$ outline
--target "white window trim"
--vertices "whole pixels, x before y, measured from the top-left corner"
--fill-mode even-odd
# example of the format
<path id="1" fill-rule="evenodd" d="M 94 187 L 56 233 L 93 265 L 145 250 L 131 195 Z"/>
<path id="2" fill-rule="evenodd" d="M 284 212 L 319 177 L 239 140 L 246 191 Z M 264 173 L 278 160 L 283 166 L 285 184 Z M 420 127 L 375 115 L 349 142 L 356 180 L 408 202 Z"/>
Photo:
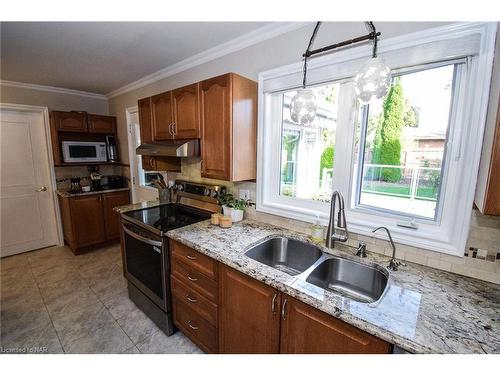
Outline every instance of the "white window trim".
<path id="1" fill-rule="evenodd" d="M 396 242 L 462 257 L 468 236 L 480 158 L 489 93 L 497 23 L 473 22 L 475 23 L 458 23 L 382 40 L 379 44 L 379 54 L 404 48 L 476 34 L 480 35 L 479 53 L 472 60 L 468 61 L 465 81 L 467 87 L 459 87 L 462 113 L 455 112 L 456 120 L 464 123 L 459 128 L 466 131 L 462 134 L 451 134 L 448 143 L 454 165 L 452 174 L 459 173 L 450 180 L 465 182 L 451 185 L 445 195 L 445 200 L 453 199 L 454 204 L 448 203 L 446 211 L 438 222 L 431 223 L 427 220 L 417 220 L 419 226 L 418 230 L 397 226 L 396 222 L 402 217 L 389 213 L 383 213 L 361 207 L 355 207 L 351 199 L 353 188 L 354 161 L 344 157 L 344 166 L 336 161 L 334 174 L 338 176 L 350 176 L 341 181 L 334 179 L 334 190 L 342 190 L 346 199 L 348 228 L 352 232 L 370 236 L 374 226 L 384 225 L 389 228 Z M 264 124 L 270 124 L 270 111 L 264 110 L 272 104 L 270 96 L 264 93 L 264 84 L 266 80 L 290 76 L 302 72 L 302 63 L 299 62 L 259 74 L 259 124 L 256 209 L 259 211 L 307 222 L 314 222 L 318 213 L 322 224 L 328 224 L 328 206 L 323 203 L 295 198 L 276 196 L 278 181 L 272 171 L 280 166 L 278 146 L 264 140 L 274 139 L 270 133 L 278 133 L 280 129 L 266 129 Z M 325 66 L 370 56 L 370 46 L 362 46 L 321 57 L 310 62 L 309 68 Z M 336 138 L 350 140 L 347 142 L 337 142 L 335 152 L 353 156 L 355 126 L 346 129 L 338 128 Z M 351 105 L 352 98 L 339 98 L 346 105 Z M 324 77 L 324 82 L 332 80 Z M 354 114 L 358 111 L 349 111 Z"/>

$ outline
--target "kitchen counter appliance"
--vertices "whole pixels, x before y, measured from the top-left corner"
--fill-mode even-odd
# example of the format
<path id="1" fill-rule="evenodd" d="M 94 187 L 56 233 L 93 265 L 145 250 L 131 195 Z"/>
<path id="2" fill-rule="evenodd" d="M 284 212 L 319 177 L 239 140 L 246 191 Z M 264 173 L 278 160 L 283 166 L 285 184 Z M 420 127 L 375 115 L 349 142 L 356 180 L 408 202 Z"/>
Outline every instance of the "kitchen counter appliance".
<path id="1" fill-rule="evenodd" d="M 107 156 L 106 147 L 107 147 L 105 142 L 94 142 L 72 141 L 62 141 L 62 147 L 63 159 L 65 163 L 82 163 L 103 162 L 107 162 Z"/>
<path id="2" fill-rule="evenodd" d="M 211 214 L 215 212 L 220 212 L 220 207 L 217 203 L 217 197 L 221 192 L 225 192 L 225 188 L 220 186 L 191 183 L 184 181 L 175 181 L 174 188 L 175 192 L 175 202 L 138 210 L 125 212 L 121 215 L 123 235 L 125 272 L 128 282 L 128 290 L 129 298 L 164 332 L 169 335 L 175 332 L 172 317 L 172 311 L 170 281 L 169 242 L 165 235 L 169 230 L 193 224 L 210 218 Z"/>

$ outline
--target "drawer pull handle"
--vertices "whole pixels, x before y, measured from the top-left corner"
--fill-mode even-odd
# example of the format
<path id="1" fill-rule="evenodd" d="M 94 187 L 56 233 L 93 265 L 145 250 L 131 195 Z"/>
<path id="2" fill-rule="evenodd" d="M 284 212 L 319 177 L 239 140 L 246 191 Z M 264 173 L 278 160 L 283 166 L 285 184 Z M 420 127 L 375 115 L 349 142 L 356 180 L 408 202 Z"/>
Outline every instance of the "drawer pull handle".
<path id="1" fill-rule="evenodd" d="M 187 258 L 191 260 L 195 260 L 198 258 L 196 256 L 190 255 L 186 255 Z"/>
<path id="2" fill-rule="evenodd" d="M 276 310 L 275 306 L 275 302 L 278 295 L 279 294 L 275 293 L 272 300 L 272 313 L 274 314 Z"/>
<path id="3" fill-rule="evenodd" d="M 187 301 L 191 302 L 192 303 L 197 303 L 198 301 L 197 299 L 193 298 L 188 295 L 186 297 Z"/>
<path id="4" fill-rule="evenodd" d="M 200 328 L 197 326 L 192 325 L 192 321 L 191 320 L 187 323 L 190 328 L 194 330 L 198 330 Z"/>
<path id="5" fill-rule="evenodd" d="M 281 314 L 282 320 L 286 320 L 286 306 L 288 301 L 286 298 L 283 303 L 282 308 Z"/>
<path id="6" fill-rule="evenodd" d="M 192 282 L 198 281 L 198 278 L 193 277 L 189 275 L 187 277 L 190 281 L 194 281 Z"/>

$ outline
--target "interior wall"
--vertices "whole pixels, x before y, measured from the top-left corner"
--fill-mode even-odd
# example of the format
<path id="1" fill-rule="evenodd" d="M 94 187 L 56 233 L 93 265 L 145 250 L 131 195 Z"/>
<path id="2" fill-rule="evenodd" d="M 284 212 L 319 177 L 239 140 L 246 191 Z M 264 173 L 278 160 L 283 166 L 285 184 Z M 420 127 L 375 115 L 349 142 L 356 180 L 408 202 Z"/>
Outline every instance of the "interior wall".
<path id="1" fill-rule="evenodd" d="M 86 111 L 90 113 L 106 115 L 109 113 L 107 100 L 103 99 L 94 98 L 77 95 L 46 91 L 24 88 L 0 85 L 0 103 L 16 104 L 40 106 L 47 107 L 51 110 L 72 111 L 70 110 Z"/>

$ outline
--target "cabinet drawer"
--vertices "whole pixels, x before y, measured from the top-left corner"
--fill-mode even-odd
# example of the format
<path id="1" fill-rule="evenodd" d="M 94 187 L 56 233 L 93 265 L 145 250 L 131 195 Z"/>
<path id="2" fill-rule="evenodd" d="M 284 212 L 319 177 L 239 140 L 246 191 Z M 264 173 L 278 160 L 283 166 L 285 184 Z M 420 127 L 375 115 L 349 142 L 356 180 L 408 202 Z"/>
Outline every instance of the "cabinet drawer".
<path id="1" fill-rule="evenodd" d="M 182 282 L 191 289 L 196 291 L 211 301 L 217 303 L 217 283 L 204 275 L 200 272 L 178 260 L 174 257 L 172 257 L 172 275 Z"/>
<path id="2" fill-rule="evenodd" d="M 214 260 L 194 250 L 187 246 L 175 241 L 171 241 L 172 247 L 172 255 L 191 267 L 196 270 L 200 272 L 213 280 L 216 280 L 217 272 L 217 262 Z"/>
<path id="3" fill-rule="evenodd" d="M 184 303 L 189 306 L 212 325 L 217 326 L 217 305 L 207 299 L 193 289 L 188 287 L 174 276 L 172 276 L 171 279 L 173 296 Z"/>
<path id="4" fill-rule="evenodd" d="M 180 300 L 175 297 L 173 299 L 174 323 L 183 333 L 191 339 L 204 350 L 207 352 L 213 353 L 217 352 L 218 345 L 216 328 L 204 319 L 192 309 L 187 306 Z"/>

